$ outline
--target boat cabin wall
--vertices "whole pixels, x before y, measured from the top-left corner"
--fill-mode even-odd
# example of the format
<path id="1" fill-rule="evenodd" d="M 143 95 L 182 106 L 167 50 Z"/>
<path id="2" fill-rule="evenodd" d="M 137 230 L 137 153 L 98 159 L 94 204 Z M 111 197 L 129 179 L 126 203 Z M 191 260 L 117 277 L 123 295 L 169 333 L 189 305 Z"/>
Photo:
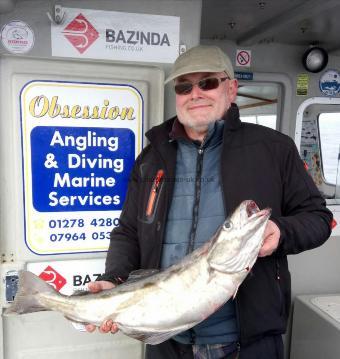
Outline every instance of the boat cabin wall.
<path id="1" fill-rule="evenodd" d="M 202 1 L 198 0 L 67 0 L 56 1 L 34 0 L 0 0 L 0 26 L 2 37 L 0 45 L 0 254 L 0 311 L 7 307 L 16 289 L 17 271 L 24 268 L 41 275 L 56 286 L 55 278 L 67 295 L 74 289 L 85 289 L 88 282 L 97 278 L 103 271 L 109 232 L 118 221 L 118 211 L 102 211 L 100 216 L 94 211 L 70 211 L 62 218 L 62 211 L 47 212 L 39 195 L 44 191 L 50 170 L 46 167 L 56 163 L 47 161 L 45 166 L 38 167 L 35 178 L 33 167 L 53 158 L 47 156 L 56 149 L 44 144 L 44 136 L 63 133 L 63 128 L 68 128 L 74 136 L 94 136 L 85 103 L 89 102 L 97 127 L 112 131 L 106 124 L 109 111 L 101 114 L 94 108 L 98 100 L 102 106 L 108 100 L 118 106 L 110 112 L 118 121 L 125 120 L 122 133 L 111 132 L 114 139 L 132 132 L 137 140 L 129 146 L 131 154 L 125 161 L 130 163 L 146 143 L 144 136 L 147 129 L 175 115 L 175 95 L 171 83 L 164 86 L 164 80 L 171 68 L 171 63 L 158 58 L 138 61 L 126 57 L 122 60 L 102 58 L 98 52 L 86 57 L 86 51 L 77 57 L 64 55 L 60 49 L 52 55 L 51 23 L 56 15 L 61 15 L 61 25 L 65 36 L 76 30 L 65 28 L 71 20 L 56 11 L 55 5 L 87 14 L 89 10 L 102 11 L 109 19 L 101 21 L 103 26 L 111 26 L 129 14 L 132 29 L 137 14 L 172 17 L 167 24 L 160 22 L 159 29 L 178 23 L 171 29 L 178 30 L 179 51 L 184 51 L 200 43 L 219 46 L 228 53 L 240 77 L 237 102 L 241 110 L 242 120 L 267 125 L 293 138 L 310 174 L 326 199 L 338 222 L 330 238 L 322 247 L 288 258 L 292 277 L 292 300 L 299 294 L 339 293 L 340 251 L 340 172 L 338 159 L 340 131 L 340 97 L 338 92 L 330 97 L 320 90 L 321 77 L 328 71 L 339 71 L 340 56 L 330 52 L 328 66 L 320 73 L 307 72 L 302 64 L 302 57 L 307 47 L 273 42 L 242 46 L 231 40 L 210 40 L 201 37 Z M 0 359 L 82 358 L 108 358 L 109 353 L 129 359 L 143 358 L 143 345 L 123 336 L 88 335 L 77 331 L 55 313 L 40 313 L 26 318 L 0 318 Z M 43 102 L 50 96 L 82 108 L 83 124 L 75 123 L 78 107 L 68 108 L 59 125 L 52 109 L 46 123 L 38 100 L 32 102 L 31 113 L 25 103 L 44 93 Z M 249 67 L 241 67 L 236 64 L 237 53 L 245 49 L 251 56 Z M 16 28 L 19 36 L 28 36 L 28 43 L 3 43 Z M 124 101 L 132 101 L 136 126 L 127 127 L 130 104 L 123 112 Z M 84 154 L 80 142 L 70 158 L 82 160 Z M 111 162 L 115 174 L 110 181 L 119 180 L 119 162 Z M 72 200 L 86 201 L 90 193 L 80 193 Z M 67 176 L 55 182 L 60 187 L 68 185 Z M 80 175 L 73 183 L 86 186 Z M 66 157 L 67 149 L 55 153 Z M 86 245 L 88 234 L 94 246 Z M 66 206 L 65 198 L 55 206 Z M 334 130 L 328 131 L 330 121 L 335 125 Z M 62 140 L 52 135 L 56 144 Z M 46 233 L 50 246 L 44 244 Z M 76 168 L 76 162 L 69 162 L 70 166 Z M 289 344 L 290 334 L 289 330 L 286 339 Z M 91 182 L 91 173 L 86 180 Z M 36 186 L 34 179 L 40 180 Z"/>

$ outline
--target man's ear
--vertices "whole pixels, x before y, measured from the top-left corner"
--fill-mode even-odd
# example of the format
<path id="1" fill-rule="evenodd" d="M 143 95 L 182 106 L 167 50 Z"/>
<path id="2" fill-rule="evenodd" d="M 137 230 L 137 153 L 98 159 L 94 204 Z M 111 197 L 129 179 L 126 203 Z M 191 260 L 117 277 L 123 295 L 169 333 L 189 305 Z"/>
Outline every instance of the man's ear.
<path id="1" fill-rule="evenodd" d="M 228 84 L 229 88 L 228 87 L 229 98 L 230 102 L 235 102 L 235 100 L 237 96 L 238 86 L 238 80 L 236 79 L 231 79 Z"/>

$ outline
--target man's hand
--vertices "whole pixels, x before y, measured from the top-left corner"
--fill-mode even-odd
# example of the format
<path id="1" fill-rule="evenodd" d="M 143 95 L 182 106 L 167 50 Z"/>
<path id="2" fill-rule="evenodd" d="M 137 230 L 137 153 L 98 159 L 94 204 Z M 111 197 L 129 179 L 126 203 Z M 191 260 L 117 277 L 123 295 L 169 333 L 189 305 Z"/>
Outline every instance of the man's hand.
<path id="1" fill-rule="evenodd" d="M 110 289 L 114 288 L 116 286 L 114 284 L 108 281 L 95 281 L 97 282 L 92 282 L 88 283 L 88 288 L 90 292 L 95 293 L 99 292 L 103 290 Z M 112 320 L 107 320 L 106 322 L 102 323 L 100 327 L 99 328 L 99 332 L 103 333 L 107 333 L 110 332 L 113 334 L 117 332 L 118 330 L 117 326 L 113 322 Z M 85 327 L 86 331 L 91 333 L 91 332 L 95 331 L 96 327 L 96 326 L 91 324 L 87 324 Z"/>
<path id="2" fill-rule="evenodd" d="M 262 246 L 259 252 L 259 257 L 263 257 L 271 255 L 277 248 L 279 244 L 280 234 L 280 230 L 279 228 L 273 221 L 269 220 L 265 229 L 264 236 L 264 241 Z"/>

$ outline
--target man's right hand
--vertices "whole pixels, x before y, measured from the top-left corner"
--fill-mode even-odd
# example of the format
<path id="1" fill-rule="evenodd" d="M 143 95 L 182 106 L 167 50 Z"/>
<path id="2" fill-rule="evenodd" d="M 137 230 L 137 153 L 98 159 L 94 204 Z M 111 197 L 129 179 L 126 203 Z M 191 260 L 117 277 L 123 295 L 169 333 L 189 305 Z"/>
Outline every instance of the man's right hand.
<path id="1" fill-rule="evenodd" d="M 100 291 L 114 288 L 115 286 L 114 284 L 108 281 L 95 281 L 97 282 L 92 282 L 88 283 L 88 288 L 90 292 L 95 293 L 100 292 Z M 99 328 L 99 332 L 103 333 L 107 333 L 111 332 L 113 334 L 117 332 L 118 328 L 116 324 L 111 320 L 107 320 L 106 322 L 103 322 Z M 91 333 L 91 332 L 95 331 L 96 327 L 95 325 L 91 324 L 87 324 L 85 327 L 86 331 Z"/>

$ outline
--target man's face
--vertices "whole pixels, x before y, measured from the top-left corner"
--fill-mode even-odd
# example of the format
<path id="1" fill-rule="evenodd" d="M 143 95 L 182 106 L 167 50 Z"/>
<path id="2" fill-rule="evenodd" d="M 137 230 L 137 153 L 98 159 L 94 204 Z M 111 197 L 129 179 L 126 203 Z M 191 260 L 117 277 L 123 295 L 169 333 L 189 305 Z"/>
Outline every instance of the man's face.
<path id="1" fill-rule="evenodd" d="M 208 90 L 201 90 L 197 84 L 200 80 L 213 77 L 224 78 L 227 76 L 223 71 L 219 73 L 194 73 L 181 76 L 175 80 L 175 85 L 183 82 L 188 83 L 196 84 L 190 93 L 182 95 L 176 94 L 176 110 L 179 121 L 185 126 L 186 130 L 197 131 L 201 132 L 206 130 L 209 124 L 221 118 L 235 100 L 237 92 L 237 80 L 230 80 L 228 79 L 219 83 L 219 85 L 216 89 Z"/>

